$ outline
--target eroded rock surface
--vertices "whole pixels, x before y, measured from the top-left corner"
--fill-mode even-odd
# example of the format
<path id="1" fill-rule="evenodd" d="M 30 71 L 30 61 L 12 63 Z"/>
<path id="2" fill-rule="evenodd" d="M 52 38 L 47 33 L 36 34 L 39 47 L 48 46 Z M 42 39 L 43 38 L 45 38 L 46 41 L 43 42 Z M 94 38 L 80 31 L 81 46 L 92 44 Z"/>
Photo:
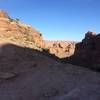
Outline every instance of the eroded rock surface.
<path id="1" fill-rule="evenodd" d="M 82 42 L 76 44 L 75 48 L 75 52 L 73 56 L 71 57 L 70 58 L 70 63 L 77 64 L 78 65 L 85 66 L 92 69 L 99 71 L 100 71 L 100 34 L 95 34 L 97 33 L 91 32 L 90 31 L 86 33 L 85 36 L 85 37 L 82 41 Z"/>
<path id="2" fill-rule="evenodd" d="M 46 41 L 46 44 L 49 49 L 49 53 L 52 54 L 53 54 L 59 58 L 64 58 L 72 56 L 74 54 L 75 46 L 76 43 L 75 42 L 67 41 Z"/>
<path id="3" fill-rule="evenodd" d="M 23 23 L 19 20 L 18 19 L 14 19 L 10 18 L 6 12 L 1 10 L 0 13 L 0 39 L 2 39 L 2 38 L 6 40 L 11 40 L 13 42 L 17 42 L 15 43 L 24 47 L 35 48 L 44 48 L 45 44 L 40 32 L 36 30 L 29 25 Z"/>

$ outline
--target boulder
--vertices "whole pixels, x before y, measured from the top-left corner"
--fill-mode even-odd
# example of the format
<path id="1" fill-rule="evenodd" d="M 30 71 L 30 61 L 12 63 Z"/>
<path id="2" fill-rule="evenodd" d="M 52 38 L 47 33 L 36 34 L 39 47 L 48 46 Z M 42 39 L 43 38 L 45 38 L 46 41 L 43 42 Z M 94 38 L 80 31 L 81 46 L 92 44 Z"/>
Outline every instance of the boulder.
<path id="1" fill-rule="evenodd" d="M 7 13 L 3 10 L 0 10 L 0 18 L 10 18 Z"/>

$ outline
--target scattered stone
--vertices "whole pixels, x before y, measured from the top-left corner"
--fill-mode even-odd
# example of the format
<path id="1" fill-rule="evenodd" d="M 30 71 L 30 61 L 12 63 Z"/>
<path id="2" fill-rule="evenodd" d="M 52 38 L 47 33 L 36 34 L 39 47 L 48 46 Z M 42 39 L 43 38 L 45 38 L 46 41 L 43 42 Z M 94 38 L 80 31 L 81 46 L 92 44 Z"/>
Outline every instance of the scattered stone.
<path id="1" fill-rule="evenodd" d="M 18 75 L 12 72 L 0 72 L 0 79 L 5 79 L 6 80 L 14 78 Z"/>
<path id="2" fill-rule="evenodd" d="M 52 88 L 54 89 L 51 89 L 47 91 L 44 91 L 46 92 L 42 95 L 45 97 L 50 97 L 57 96 L 59 94 L 59 90 Z"/>

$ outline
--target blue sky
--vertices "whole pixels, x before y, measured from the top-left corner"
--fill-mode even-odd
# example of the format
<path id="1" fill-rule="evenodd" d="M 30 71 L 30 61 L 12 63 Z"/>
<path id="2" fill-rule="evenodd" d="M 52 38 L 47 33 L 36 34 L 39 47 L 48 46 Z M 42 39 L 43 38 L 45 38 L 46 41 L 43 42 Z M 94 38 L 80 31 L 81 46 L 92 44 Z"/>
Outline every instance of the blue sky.
<path id="1" fill-rule="evenodd" d="M 42 33 L 43 37 L 47 40 L 70 40 L 79 41 L 82 39 L 83 39 L 85 33 L 90 30 L 98 33 L 100 32 L 100 27 L 99 29 L 100 23 L 100 0 L 0 0 L 0 9 L 6 10 L 9 14 L 10 16 L 14 18 L 18 18 L 23 22 L 31 25 Z"/>

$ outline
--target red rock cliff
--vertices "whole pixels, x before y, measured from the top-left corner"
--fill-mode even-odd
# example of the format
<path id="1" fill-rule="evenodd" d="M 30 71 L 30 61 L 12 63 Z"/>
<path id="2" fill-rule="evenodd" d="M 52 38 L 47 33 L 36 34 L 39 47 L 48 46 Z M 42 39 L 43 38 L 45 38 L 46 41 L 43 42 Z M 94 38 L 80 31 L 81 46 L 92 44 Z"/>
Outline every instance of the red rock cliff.
<path id="1" fill-rule="evenodd" d="M 9 17 L 7 13 L 2 10 L 0 12 L 0 39 L 4 39 L 5 37 L 5 40 L 9 40 L 15 42 L 20 45 L 23 46 L 34 48 L 44 48 L 45 43 L 44 42 L 40 32 L 39 32 L 33 28 L 29 25 L 25 24 L 20 21 L 16 19 L 16 20 Z"/>

